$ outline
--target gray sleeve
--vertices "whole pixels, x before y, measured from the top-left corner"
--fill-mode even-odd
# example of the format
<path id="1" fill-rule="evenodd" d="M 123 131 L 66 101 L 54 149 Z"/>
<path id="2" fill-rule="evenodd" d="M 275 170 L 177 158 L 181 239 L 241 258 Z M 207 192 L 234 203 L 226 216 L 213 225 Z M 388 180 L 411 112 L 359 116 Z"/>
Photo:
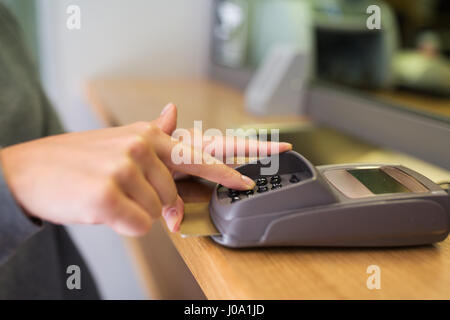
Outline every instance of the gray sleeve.
<path id="1" fill-rule="evenodd" d="M 64 133 L 65 131 L 55 110 L 52 106 L 48 98 L 41 88 L 40 84 L 38 84 L 40 94 L 42 103 L 44 115 L 44 119 L 45 123 L 43 136 L 47 136 Z"/>
<path id="2" fill-rule="evenodd" d="M 4 263 L 13 255 L 20 245 L 37 232 L 42 229 L 42 223 L 37 219 L 34 221 L 25 214 L 16 201 L 10 191 L 4 177 L 2 168 L 0 165 L 0 266 Z"/>

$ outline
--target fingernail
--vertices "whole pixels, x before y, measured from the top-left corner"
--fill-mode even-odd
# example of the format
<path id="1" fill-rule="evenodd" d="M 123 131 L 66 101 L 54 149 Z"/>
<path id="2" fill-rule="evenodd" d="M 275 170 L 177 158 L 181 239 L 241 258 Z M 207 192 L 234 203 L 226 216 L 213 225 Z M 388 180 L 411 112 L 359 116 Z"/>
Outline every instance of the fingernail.
<path id="1" fill-rule="evenodd" d="M 241 175 L 241 179 L 245 182 L 244 183 L 250 188 L 248 189 L 253 188 L 255 187 L 255 182 L 250 178 L 244 175 Z"/>
<path id="2" fill-rule="evenodd" d="M 161 116 L 165 114 L 173 105 L 173 103 L 170 103 L 166 105 L 161 112 L 160 116 L 161 114 Z"/>
<path id="3" fill-rule="evenodd" d="M 287 146 L 285 147 L 289 150 L 292 150 L 293 145 L 290 143 L 283 142 L 279 144 L 282 144 L 280 145 Z"/>
<path id="4" fill-rule="evenodd" d="M 163 216 L 170 231 L 173 232 L 175 231 L 175 228 L 178 222 L 178 216 L 177 209 L 173 207 L 172 208 L 166 209 L 164 210 L 163 215 Z"/>
<path id="5" fill-rule="evenodd" d="M 172 232 L 177 232 L 179 231 L 182 220 L 182 218 L 181 220 L 178 216 L 178 220 L 173 229 Z"/>

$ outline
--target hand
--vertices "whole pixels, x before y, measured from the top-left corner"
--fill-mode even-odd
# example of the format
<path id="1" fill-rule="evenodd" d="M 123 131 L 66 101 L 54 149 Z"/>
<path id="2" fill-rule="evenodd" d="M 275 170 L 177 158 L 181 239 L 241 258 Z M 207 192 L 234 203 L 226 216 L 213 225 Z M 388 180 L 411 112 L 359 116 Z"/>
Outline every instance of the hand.
<path id="1" fill-rule="evenodd" d="M 177 231 L 183 216 L 184 205 L 178 194 L 172 175 L 175 171 L 197 176 L 219 183 L 230 188 L 242 190 L 253 188 L 255 182 L 217 160 L 212 164 L 183 164 L 175 165 L 171 160 L 171 150 L 178 142 L 169 135 L 176 127 L 177 112 L 175 105 L 169 104 L 158 119 L 152 122 L 139 122 L 126 126 L 52 136 L 20 144 L 3 149 L 0 154 L 6 179 L 12 193 L 18 202 L 30 216 L 60 224 L 80 223 L 85 224 L 106 224 L 121 234 L 131 236 L 141 235 L 147 232 L 154 221 L 163 215 L 170 230 Z M 193 155 L 202 151 L 194 149 L 190 146 L 184 144 L 183 149 Z M 208 154 L 202 154 L 204 160 L 213 157 Z M 290 146 L 284 144 L 279 151 Z"/>

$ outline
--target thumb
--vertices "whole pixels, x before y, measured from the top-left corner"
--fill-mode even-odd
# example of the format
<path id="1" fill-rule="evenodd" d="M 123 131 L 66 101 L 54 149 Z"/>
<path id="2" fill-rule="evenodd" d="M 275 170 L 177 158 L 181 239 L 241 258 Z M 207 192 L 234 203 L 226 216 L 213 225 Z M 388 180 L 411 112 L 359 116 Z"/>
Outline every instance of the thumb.
<path id="1" fill-rule="evenodd" d="M 176 129 L 177 123 L 177 110 L 176 106 L 172 103 L 170 103 L 165 106 L 160 115 L 158 119 L 155 120 L 156 125 L 167 134 L 171 135 L 174 130 Z"/>
<path id="2" fill-rule="evenodd" d="M 175 208 L 176 206 L 176 210 L 164 209 L 162 215 L 165 220 L 168 227 L 171 232 L 175 232 L 179 231 L 180 225 L 183 219 L 184 213 L 184 203 L 180 196 L 178 194 Z"/>

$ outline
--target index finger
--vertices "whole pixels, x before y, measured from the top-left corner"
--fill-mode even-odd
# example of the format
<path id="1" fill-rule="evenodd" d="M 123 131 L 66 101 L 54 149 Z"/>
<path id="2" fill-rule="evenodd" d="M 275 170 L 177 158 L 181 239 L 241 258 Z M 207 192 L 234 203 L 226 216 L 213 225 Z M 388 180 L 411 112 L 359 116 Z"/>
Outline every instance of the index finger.
<path id="1" fill-rule="evenodd" d="M 160 156 L 165 160 L 163 160 L 171 169 L 199 177 L 221 184 L 226 187 L 234 189 L 243 190 L 253 189 L 256 183 L 250 178 L 229 167 L 219 160 L 213 157 L 209 154 L 195 149 L 191 146 L 182 143 L 169 137 L 171 142 L 158 149 L 160 150 Z M 172 159 L 173 154 L 178 155 L 184 159 Z M 193 161 L 197 159 L 201 161 Z"/>

